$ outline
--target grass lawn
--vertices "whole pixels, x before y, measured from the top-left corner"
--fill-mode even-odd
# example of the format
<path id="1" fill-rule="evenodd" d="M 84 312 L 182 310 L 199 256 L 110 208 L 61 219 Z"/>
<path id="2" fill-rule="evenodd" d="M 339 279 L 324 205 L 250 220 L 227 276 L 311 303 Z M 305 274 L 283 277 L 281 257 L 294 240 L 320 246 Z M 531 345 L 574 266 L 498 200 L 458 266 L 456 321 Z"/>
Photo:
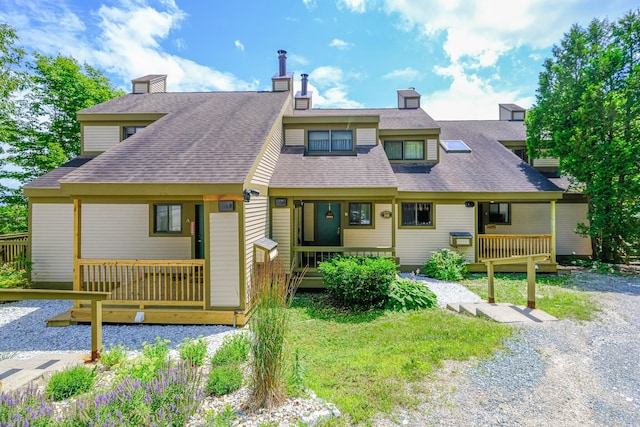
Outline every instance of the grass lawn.
<path id="1" fill-rule="evenodd" d="M 514 331 L 511 327 L 480 319 L 462 316 L 439 309 L 424 310 L 403 313 L 395 312 L 373 311 L 357 314 L 344 313 L 324 303 L 323 295 L 307 295 L 296 298 L 291 309 L 291 323 L 288 337 L 289 355 L 298 349 L 303 363 L 307 370 L 308 387 L 320 397 L 335 403 L 342 412 L 349 415 L 351 423 L 367 423 L 379 414 L 391 414 L 394 407 L 413 407 L 419 403 L 411 396 L 410 385 L 424 379 L 425 375 L 441 365 L 443 360 L 463 360 L 490 357 Z M 330 424 L 345 424 L 349 422 L 343 417 Z"/>
<path id="2" fill-rule="evenodd" d="M 590 296 L 571 287 L 570 276 L 561 275 L 540 274 L 536 275 L 536 307 L 558 318 L 580 320 L 591 320 L 598 309 Z M 527 306 L 527 279 L 526 274 L 496 274 L 494 283 L 495 297 L 496 302 L 505 302 Z M 460 283 L 486 300 L 488 292 L 487 274 L 475 274 Z"/>

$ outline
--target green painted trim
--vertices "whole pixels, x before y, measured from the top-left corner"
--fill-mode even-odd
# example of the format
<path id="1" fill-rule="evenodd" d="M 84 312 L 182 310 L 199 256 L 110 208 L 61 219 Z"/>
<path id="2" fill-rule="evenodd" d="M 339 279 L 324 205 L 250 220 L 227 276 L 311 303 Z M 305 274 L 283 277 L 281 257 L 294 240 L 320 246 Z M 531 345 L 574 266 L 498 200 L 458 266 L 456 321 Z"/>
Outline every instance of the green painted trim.
<path id="1" fill-rule="evenodd" d="M 77 113 L 76 116 L 78 121 L 87 123 L 94 122 L 98 122 L 102 123 L 107 122 L 116 122 L 121 123 L 127 121 L 135 121 L 139 122 L 146 121 L 153 122 L 170 113 L 164 112 L 130 112 L 126 113 L 118 112 L 111 113 L 107 112 L 102 112 L 100 113 Z"/>
<path id="2" fill-rule="evenodd" d="M 28 208 L 28 216 L 27 220 L 28 224 L 29 239 L 29 243 L 27 249 L 27 256 L 29 261 L 33 261 L 33 238 L 32 233 L 33 227 L 32 223 L 33 217 L 33 212 L 32 207 L 33 201 L 30 199 L 27 200 Z M 32 271 L 29 271 L 28 280 L 31 281 L 32 279 Z"/>
<path id="3" fill-rule="evenodd" d="M 385 199 L 396 196 L 398 190 L 394 187 L 376 187 L 356 188 L 352 187 L 348 188 L 338 188 L 328 187 L 326 188 L 270 188 L 269 196 L 276 197 L 291 197 L 295 199 L 310 199 L 314 198 L 318 200 L 354 199 L 370 199 L 374 200 Z"/>
<path id="4" fill-rule="evenodd" d="M 73 282 L 37 282 L 32 284 L 32 289 L 39 289 L 60 290 L 73 290 Z"/>
<path id="5" fill-rule="evenodd" d="M 387 159 L 391 163 L 437 163 L 437 160 L 427 160 L 427 150 L 428 140 L 415 138 L 411 139 L 393 139 L 387 138 L 382 141 L 383 150 L 388 142 L 398 142 L 402 143 L 403 158 L 404 157 L 405 143 L 409 141 L 419 141 L 423 143 L 423 155 L 422 159 Z"/>
<path id="6" fill-rule="evenodd" d="M 211 206 L 215 204 L 217 210 L 217 202 L 213 201 L 203 201 L 204 228 L 203 232 L 204 244 L 205 274 L 205 280 L 204 299 L 205 297 L 204 305 L 207 310 L 212 309 L 211 300 L 212 277 L 211 270 L 211 252 L 210 229 L 210 215 L 212 212 Z"/>
<path id="7" fill-rule="evenodd" d="M 148 201 L 149 215 L 149 219 L 148 223 L 149 227 L 149 237 L 192 237 L 190 230 L 190 221 L 195 221 L 195 202 L 187 203 L 175 201 L 176 202 L 164 201 Z M 155 222 L 154 207 L 157 205 L 177 205 L 181 206 L 181 232 L 155 232 L 154 229 Z"/>
<path id="8" fill-rule="evenodd" d="M 334 124 L 338 126 L 341 124 L 347 124 L 349 125 L 357 123 L 372 123 L 376 124 L 379 123 L 379 115 L 375 114 L 369 115 L 357 115 L 313 116 L 283 116 L 283 125 L 298 124 Z"/>
<path id="9" fill-rule="evenodd" d="M 239 301 L 239 309 L 245 310 L 246 306 L 246 293 L 247 285 L 246 281 L 247 273 L 247 268 L 246 264 L 247 262 L 246 255 L 248 250 L 247 246 L 245 233 L 246 229 L 246 212 L 244 203 L 236 204 L 236 209 L 238 212 L 238 230 L 239 248 L 240 252 L 239 257 L 239 281 L 238 285 Z M 253 268 L 253 265 L 248 268 Z"/>
<path id="10" fill-rule="evenodd" d="M 304 131 L 304 156 L 356 156 L 357 152 L 356 150 L 357 146 L 356 133 L 357 128 L 346 128 L 338 126 L 331 126 L 325 127 L 307 127 Z M 311 131 L 325 131 L 329 133 L 334 130 L 341 131 L 350 131 L 352 136 L 352 150 L 348 151 L 308 151 L 308 133 Z M 329 139 L 331 142 L 331 137 L 329 134 Z"/>
<path id="11" fill-rule="evenodd" d="M 476 200 L 489 202 L 492 201 L 500 202 L 531 201 L 546 201 L 557 200 L 561 198 L 563 193 L 558 191 L 520 192 L 493 192 L 489 193 L 473 192 L 413 192 L 404 191 L 398 192 L 397 199 L 415 199 L 417 198 L 431 200 Z"/>
<path id="12" fill-rule="evenodd" d="M 30 197 L 29 199 L 29 203 L 55 204 L 72 204 L 73 200 L 71 198 L 65 197 Z"/>
<path id="13" fill-rule="evenodd" d="M 398 200 L 399 205 L 398 210 L 397 218 L 396 222 L 398 229 L 430 230 L 436 229 L 436 203 L 431 200 L 413 199 L 415 200 Z M 401 224 L 401 203 L 431 203 L 432 207 L 432 224 L 428 226 L 417 226 L 419 225 L 411 226 L 406 226 Z"/>
<path id="14" fill-rule="evenodd" d="M 68 196 L 76 197 L 93 196 L 112 196 L 116 197 L 131 196 L 135 196 L 140 197 L 144 196 L 161 197 L 169 195 L 180 195 L 181 197 L 192 196 L 200 196 L 214 194 L 242 195 L 243 183 L 213 183 L 209 184 L 199 183 L 107 183 L 99 182 L 91 183 L 85 182 L 81 183 L 69 182 L 63 182 L 61 185 L 62 194 Z"/>
<path id="15" fill-rule="evenodd" d="M 72 199 L 66 194 L 62 192 L 61 188 L 24 188 L 24 186 L 22 190 L 25 197 L 30 198 L 64 198 L 68 200 Z"/>
<path id="16" fill-rule="evenodd" d="M 356 230 L 361 229 L 375 229 L 376 213 L 376 203 L 372 201 L 366 200 L 361 201 L 355 200 L 351 200 L 340 203 L 341 205 L 342 212 L 344 212 L 348 215 L 342 215 L 346 218 L 342 227 L 344 229 L 352 229 Z M 371 225 L 354 225 L 350 224 L 350 212 L 349 208 L 351 203 L 367 203 L 371 205 Z"/>

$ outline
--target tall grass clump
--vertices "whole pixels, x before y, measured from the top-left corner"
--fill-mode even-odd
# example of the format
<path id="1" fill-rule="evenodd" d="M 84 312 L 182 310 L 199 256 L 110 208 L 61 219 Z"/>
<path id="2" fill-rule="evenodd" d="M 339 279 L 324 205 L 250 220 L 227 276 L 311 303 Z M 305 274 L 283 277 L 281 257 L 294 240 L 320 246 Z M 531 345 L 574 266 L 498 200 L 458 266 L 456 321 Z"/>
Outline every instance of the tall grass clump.
<path id="1" fill-rule="evenodd" d="M 254 267 L 251 294 L 254 311 L 249 323 L 253 336 L 251 347 L 251 405 L 255 408 L 271 408 L 282 404 L 286 398 L 286 380 L 284 346 L 289 314 L 288 309 L 302 276 L 287 275 L 285 264 L 277 257 L 273 262 L 268 261 Z"/>

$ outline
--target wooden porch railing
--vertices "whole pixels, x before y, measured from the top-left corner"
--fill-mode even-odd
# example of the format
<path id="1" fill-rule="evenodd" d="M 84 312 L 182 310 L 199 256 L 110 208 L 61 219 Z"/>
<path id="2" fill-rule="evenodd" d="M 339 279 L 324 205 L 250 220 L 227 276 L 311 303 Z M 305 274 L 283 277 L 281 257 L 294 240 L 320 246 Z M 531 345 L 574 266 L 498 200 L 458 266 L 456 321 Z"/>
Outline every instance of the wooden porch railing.
<path id="1" fill-rule="evenodd" d="M 295 264 L 294 271 L 302 271 L 306 266 L 308 272 L 316 272 L 320 262 L 327 260 L 336 255 L 353 256 L 372 256 L 395 257 L 395 248 L 391 247 L 368 247 L 314 246 L 297 246 L 293 248 Z"/>
<path id="2" fill-rule="evenodd" d="M 205 260 L 131 260 L 93 259 L 78 259 L 77 264 L 77 271 L 74 286 L 74 290 L 100 292 L 109 292 L 111 296 L 105 303 L 112 305 L 134 305 L 142 307 L 147 305 L 196 306 L 204 306 Z"/>
<path id="3" fill-rule="evenodd" d="M 16 234 L 10 234 L 0 235 L 0 264 L 9 263 L 14 263 L 17 269 L 22 269 L 26 268 L 29 255 L 29 243 L 30 245 L 29 233 L 20 233 Z"/>
<path id="4" fill-rule="evenodd" d="M 510 257 L 531 255 L 545 253 L 552 253 L 551 244 L 552 234 L 525 234 L 521 235 L 511 234 L 480 234 L 478 237 L 478 257 L 480 261 L 495 258 L 506 258 Z"/>

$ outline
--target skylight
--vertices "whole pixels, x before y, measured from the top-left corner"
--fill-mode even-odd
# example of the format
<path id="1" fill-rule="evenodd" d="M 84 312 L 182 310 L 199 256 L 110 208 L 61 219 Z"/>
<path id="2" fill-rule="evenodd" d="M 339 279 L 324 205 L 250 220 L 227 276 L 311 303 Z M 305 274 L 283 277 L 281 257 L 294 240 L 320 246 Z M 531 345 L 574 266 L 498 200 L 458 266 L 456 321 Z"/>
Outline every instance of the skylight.
<path id="1" fill-rule="evenodd" d="M 471 152 L 471 148 L 467 145 L 461 140 L 441 140 L 440 143 L 447 153 L 467 153 Z"/>

